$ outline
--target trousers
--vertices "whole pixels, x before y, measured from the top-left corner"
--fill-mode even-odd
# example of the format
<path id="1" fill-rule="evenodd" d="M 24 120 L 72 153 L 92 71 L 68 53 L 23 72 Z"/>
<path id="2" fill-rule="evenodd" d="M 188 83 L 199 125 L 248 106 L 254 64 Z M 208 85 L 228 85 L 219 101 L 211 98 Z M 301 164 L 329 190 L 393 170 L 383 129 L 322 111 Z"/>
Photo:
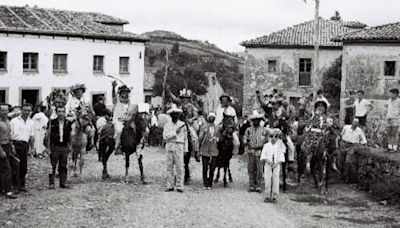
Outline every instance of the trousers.
<path id="1" fill-rule="evenodd" d="M 217 161 L 217 157 L 215 156 L 210 156 L 212 157 L 206 156 L 202 156 L 202 169 L 203 183 L 204 187 L 212 187 L 213 178 L 214 176 L 214 172 L 216 167 Z"/>
<path id="2" fill-rule="evenodd" d="M 50 149 L 51 151 L 50 157 L 51 161 L 52 169 L 52 174 L 55 174 L 55 171 L 58 163 L 58 170 L 60 178 L 60 186 L 66 185 L 65 184 L 67 177 L 67 168 L 68 154 L 68 150 L 66 146 L 61 146 L 51 145 Z"/>
<path id="3" fill-rule="evenodd" d="M 184 155 L 184 144 L 178 143 L 167 143 L 166 147 L 167 163 L 167 188 L 172 188 L 176 185 L 177 189 L 183 189 L 184 177 L 183 179 L 184 165 L 183 159 Z"/>
<path id="4" fill-rule="evenodd" d="M 267 162 L 264 167 L 264 173 L 265 189 L 265 193 L 267 198 L 275 198 L 278 196 L 279 192 L 279 187 L 280 165 L 279 165 L 274 168 L 270 165 Z"/>
<path id="5" fill-rule="evenodd" d="M 25 179 L 27 172 L 27 156 L 29 149 L 29 145 L 27 142 L 23 141 L 13 141 L 14 146 L 18 157 L 20 161 L 19 166 L 19 183 L 21 187 L 25 187 Z"/>
<path id="6" fill-rule="evenodd" d="M 19 162 L 16 158 L 16 157 L 11 155 L 11 144 L 9 143 L 10 144 L 1 145 L 2 149 L 4 150 L 6 154 L 6 158 L 0 158 L 0 187 L 1 185 L 3 191 L 6 192 L 10 192 L 13 188 L 13 186 L 18 189 L 19 187 Z"/>
<path id="7" fill-rule="evenodd" d="M 261 187 L 262 177 L 262 167 L 260 159 L 260 156 L 258 156 L 252 153 L 249 153 L 248 156 L 248 167 L 249 183 L 249 187 L 252 188 L 256 188 Z"/>

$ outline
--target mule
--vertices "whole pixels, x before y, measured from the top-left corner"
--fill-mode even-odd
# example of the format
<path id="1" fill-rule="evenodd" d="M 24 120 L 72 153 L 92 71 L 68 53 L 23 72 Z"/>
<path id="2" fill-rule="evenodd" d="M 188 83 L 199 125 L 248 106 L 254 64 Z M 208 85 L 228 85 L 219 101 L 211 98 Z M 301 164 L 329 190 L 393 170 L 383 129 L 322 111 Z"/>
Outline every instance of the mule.
<path id="1" fill-rule="evenodd" d="M 316 150 L 307 155 L 302 149 L 302 145 L 306 136 L 306 135 L 300 137 L 296 143 L 296 148 L 298 148 L 298 155 L 301 159 L 300 158 L 301 162 L 310 162 L 310 170 L 313 177 L 315 183 L 315 187 L 319 190 L 321 194 L 328 194 L 328 185 L 329 181 L 330 173 L 334 160 L 334 151 L 338 149 L 338 141 L 339 137 L 332 128 L 328 128 L 318 142 Z M 298 173 L 298 181 L 300 181 L 300 175 L 305 173 L 305 169 Z M 304 168 L 304 164 L 299 164 L 299 168 L 300 166 Z"/>

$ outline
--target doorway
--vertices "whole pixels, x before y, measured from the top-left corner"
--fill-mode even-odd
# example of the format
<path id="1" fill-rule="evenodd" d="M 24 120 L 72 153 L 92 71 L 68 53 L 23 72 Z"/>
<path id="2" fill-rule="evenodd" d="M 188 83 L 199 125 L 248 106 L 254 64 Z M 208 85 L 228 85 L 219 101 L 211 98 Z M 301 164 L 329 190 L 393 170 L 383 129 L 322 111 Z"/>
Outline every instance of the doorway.
<path id="1" fill-rule="evenodd" d="M 39 89 L 22 89 L 21 92 L 21 105 L 28 103 L 32 105 L 34 107 L 39 104 L 40 101 L 39 96 Z"/>
<path id="2" fill-rule="evenodd" d="M 6 90 L 0 90 L 0 103 L 6 103 L 7 99 L 6 98 Z"/>

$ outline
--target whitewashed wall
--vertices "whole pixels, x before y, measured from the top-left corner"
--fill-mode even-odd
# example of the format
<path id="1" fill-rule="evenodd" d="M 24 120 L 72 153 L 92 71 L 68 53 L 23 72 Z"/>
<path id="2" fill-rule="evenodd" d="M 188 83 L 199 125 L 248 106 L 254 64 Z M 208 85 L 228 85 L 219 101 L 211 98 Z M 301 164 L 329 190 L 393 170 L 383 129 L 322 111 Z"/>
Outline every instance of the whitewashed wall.
<path id="1" fill-rule="evenodd" d="M 140 103 L 144 102 L 143 82 L 144 76 L 144 43 L 138 42 L 124 42 L 74 38 L 45 36 L 21 35 L 12 35 L 0 34 L 0 51 L 7 51 L 7 72 L 0 72 L 0 88 L 8 90 L 8 103 L 15 105 L 21 105 L 21 89 L 40 89 L 39 99 L 43 100 L 50 92 L 53 87 L 69 87 L 74 84 L 78 83 L 82 83 L 86 84 L 87 90 L 85 94 L 85 99 L 90 102 L 93 93 L 106 93 L 106 105 L 112 105 L 111 92 L 111 79 L 103 75 L 108 74 L 117 77 L 126 83 L 132 89 L 131 96 L 131 100 L 135 103 Z M 23 52 L 35 52 L 39 53 L 38 73 L 23 73 Z M 68 54 L 68 73 L 64 74 L 53 74 L 53 54 Z M 99 74 L 93 73 L 93 55 L 104 55 L 104 74 Z M 119 56 L 130 56 L 129 74 L 119 74 Z"/>

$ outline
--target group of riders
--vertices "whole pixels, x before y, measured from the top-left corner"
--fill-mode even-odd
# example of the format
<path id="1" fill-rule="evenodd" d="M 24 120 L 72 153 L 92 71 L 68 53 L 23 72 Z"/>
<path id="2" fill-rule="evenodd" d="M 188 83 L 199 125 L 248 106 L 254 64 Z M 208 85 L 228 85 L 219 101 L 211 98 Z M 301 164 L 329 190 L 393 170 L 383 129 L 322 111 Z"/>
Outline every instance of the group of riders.
<path id="1" fill-rule="evenodd" d="M 125 180 L 128 181 L 129 156 L 134 153 L 137 155 L 142 183 L 146 183 L 143 171 L 143 157 L 142 150 L 149 132 L 149 110 L 140 105 L 133 104 L 130 100 L 130 90 L 126 85 L 122 85 L 117 88 L 117 82 L 113 81 L 112 86 L 113 107 L 112 111 L 104 107 L 95 113 L 94 109 L 83 99 L 86 88 L 84 84 L 79 84 L 72 86 L 68 95 L 59 90 L 52 91 L 46 102 L 50 117 L 44 142 L 46 150 L 50 155 L 52 167 L 52 171 L 49 175 L 49 185 L 50 189 L 55 189 L 55 177 L 59 174 L 60 182 L 60 187 L 69 188 L 66 184 L 69 171 L 75 177 L 81 177 L 84 164 L 84 155 L 95 146 L 99 152 L 99 159 L 103 164 L 103 172 L 102 179 L 110 179 L 107 167 L 107 160 L 113 152 L 117 154 L 125 154 L 126 166 Z M 317 98 L 313 112 L 302 116 L 306 120 L 302 127 L 298 125 L 294 130 L 293 123 L 298 120 L 294 109 L 286 102 L 284 97 L 275 90 L 272 95 L 263 97 L 257 90 L 257 98 L 265 114 L 261 115 L 254 112 L 249 121 L 239 123 L 235 109 L 232 104 L 232 97 L 224 94 L 219 97 L 220 104 L 214 112 L 203 113 L 201 105 L 192 98 L 192 91 L 188 89 L 179 90 L 180 95 L 176 96 L 166 87 L 167 95 L 171 100 L 164 105 L 164 113 L 159 115 L 159 123 L 165 117 L 164 124 L 158 124 L 161 128 L 171 121 L 171 110 L 180 110 L 177 118 L 184 123 L 186 138 L 183 158 L 184 168 L 184 183 L 190 182 L 189 162 L 192 157 L 199 162 L 202 154 L 200 150 L 202 144 L 201 129 L 208 123 L 212 122 L 218 131 L 216 160 L 214 167 L 224 168 L 225 173 L 228 172 L 230 181 L 232 181 L 229 164 L 233 154 L 242 154 L 244 147 L 243 134 L 251 121 L 259 123 L 265 128 L 280 129 L 282 133 L 281 140 L 285 143 L 287 150 L 285 156 L 288 166 L 282 166 L 284 176 L 286 168 L 293 171 L 291 164 L 294 159 L 295 150 L 297 149 L 298 169 L 299 175 L 304 174 L 306 161 L 315 155 L 321 141 L 329 143 L 325 136 L 335 132 L 332 127 L 332 120 L 326 115 L 329 104 L 326 100 Z M 327 164 L 330 151 L 325 149 L 319 160 Z M 304 129 L 307 133 L 302 135 L 297 134 Z M 224 186 L 228 185 L 224 174 Z M 333 160 L 330 165 L 335 169 Z M 58 174 L 55 173 L 58 166 Z"/>

